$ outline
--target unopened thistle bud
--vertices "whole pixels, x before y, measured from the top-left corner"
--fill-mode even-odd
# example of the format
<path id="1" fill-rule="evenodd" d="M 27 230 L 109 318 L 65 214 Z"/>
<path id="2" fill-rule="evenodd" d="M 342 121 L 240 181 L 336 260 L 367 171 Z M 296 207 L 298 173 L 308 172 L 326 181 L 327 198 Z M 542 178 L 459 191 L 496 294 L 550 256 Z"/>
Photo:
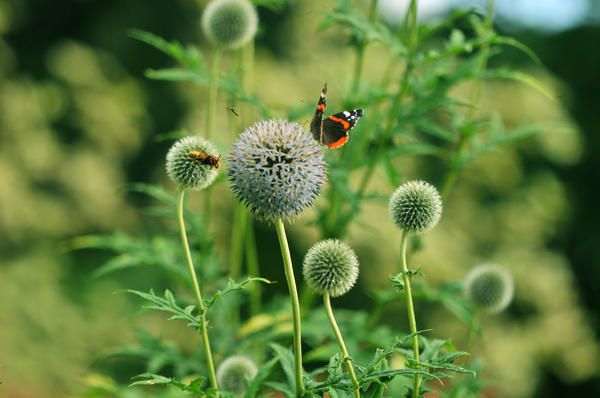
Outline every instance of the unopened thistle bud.
<path id="1" fill-rule="evenodd" d="M 258 369 L 254 362 L 249 357 L 238 355 L 227 357 L 219 366 L 216 374 L 218 385 L 224 390 L 233 393 L 238 396 L 242 396 L 246 390 L 246 379 L 252 380 L 256 376 Z"/>
<path id="2" fill-rule="evenodd" d="M 504 269 L 495 265 L 481 265 L 472 269 L 465 278 L 465 292 L 470 301 L 477 307 L 489 313 L 497 313 L 505 309 L 511 302 L 513 295 L 514 287 L 511 275 Z"/>
<path id="3" fill-rule="evenodd" d="M 333 297 L 341 296 L 351 289 L 358 277 L 359 271 L 359 265 L 358 260 L 354 252 L 349 245 L 336 239 L 329 239 L 318 242 L 309 249 L 304 259 L 303 270 L 304 277 L 309 286 L 317 292 L 321 294 L 328 293 Z"/>
<path id="4" fill-rule="evenodd" d="M 229 48 L 237 48 L 249 42 L 254 36 L 256 32 L 258 23 L 258 17 L 254 6 L 248 0 L 214 0 L 207 5 L 202 16 L 202 27 L 205 34 L 210 40 Z"/>
<path id="5" fill-rule="evenodd" d="M 436 188 L 427 182 L 421 181 L 410 181 L 401 185 L 395 190 L 390 199 L 389 206 L 389 213 L 391 218 L 395 224 L 406 231 L 419 235 L 426 233 L 434 227 L 438 222 L 441 216 L 442 210 L 442 203 L 441 198 Z"/>
<path id="6" fill-rule="evenodd" d="M 312 206 L 326 179 L 326 170 L 322 152 L 317 143 L 298 123 L 292 123 L 282 120 L 259 121 L 245 130 L 233 144 L 229 158 L 229 168 L 227 172 L 233 193 L 257 218 L 272 222 L 280 218 L 289 221 L 300 215 L 305 208 Z"/>
<path id="7" fill-rule="evenodd" d="M 166 158 L 166 168 L 168 176 L 177 184 L 186 189 L 193 190 L 199 190 L 208 187 L 215 179 L 217 175 L 217 168 L 219 164 L 219 158 L 217 155 L 217 151 L 213 144 L 202 137 L 198 136 L 189 136 L 178 140 L 170 149 Z"/>

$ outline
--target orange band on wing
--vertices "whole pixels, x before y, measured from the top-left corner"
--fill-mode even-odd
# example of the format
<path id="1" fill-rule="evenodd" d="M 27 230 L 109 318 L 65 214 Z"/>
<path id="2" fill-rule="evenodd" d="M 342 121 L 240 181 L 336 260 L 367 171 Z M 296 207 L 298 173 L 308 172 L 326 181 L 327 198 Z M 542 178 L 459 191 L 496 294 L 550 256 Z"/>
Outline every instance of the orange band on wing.
<path id="1" fill-rule="evenodd" d="M 321 111 L 325 110 L 325 104 L 320 104 L 317 106 L 317 110 L 321 110 Z"/>
<path id="2" fill-rule="evenodd" d="M 347 136 L 343 136 L 337 141 L 328 145 L 328 148 L 336 148 L 340 147 L 345 144 L 348 140 L 349 137 Z"/>
<path id="3" fill-rule="evenodd" d="M 330 119 L 334 121 L 342 124 L 344 129 L 344 130 L 348 130 L 350 126 L 349 122 L 345 120 L 338 118 L 337 118 L 333 116 L 329 116 L 329 120 Z"/>

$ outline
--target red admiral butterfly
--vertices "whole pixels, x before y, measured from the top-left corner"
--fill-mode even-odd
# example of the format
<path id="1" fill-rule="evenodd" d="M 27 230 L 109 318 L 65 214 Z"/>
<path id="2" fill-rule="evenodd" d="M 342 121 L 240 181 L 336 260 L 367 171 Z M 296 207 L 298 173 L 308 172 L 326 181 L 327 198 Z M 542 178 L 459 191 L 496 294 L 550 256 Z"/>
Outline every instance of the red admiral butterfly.
<path id="1" fill-rule="evenodd" d="M 350 111 L 346 111 L 338 113 L 323 119 L 324 111 L 326 107 L 327 82 L 325 84 L 319 99 L 315 115 L 310 124 L 310 130 L 314 138 L 322 145 L 332 148 L 338 148 L 345 144 L 348 140 L 348 133 L 355 125 L 359 118 L 363 116 L 363 109 L 355 109 Z"/>

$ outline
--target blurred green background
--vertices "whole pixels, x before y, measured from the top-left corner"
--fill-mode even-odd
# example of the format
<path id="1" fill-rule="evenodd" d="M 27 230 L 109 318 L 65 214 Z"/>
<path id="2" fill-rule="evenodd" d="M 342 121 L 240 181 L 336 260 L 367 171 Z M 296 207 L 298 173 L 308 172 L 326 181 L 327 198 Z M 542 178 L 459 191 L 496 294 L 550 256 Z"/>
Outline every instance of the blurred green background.
<path id="1" fill-rule="evenodd" d="M 198 26 L 203 5 L 190 0 L 153 1 L 83 0 L 60 1 L 0 0 L 0 279 L 0 397 L 51 397 L 80 396 L 99 374 L 107 373 L 126 384 L 136 365 L 97 359 L 117 345 L 134 341 L 134 328 L 141 327 L 190 347 L 198 346 L 198 337 L 156 314 L 138 313 L 139 301 L 112 292 L 124 288 L 165 287 L 159 270 L 132 270 L 93 280 L 90 275 L 108 256 L 94 251 L 68 252 L 62 248 L 69 239 L 83 234 L 121 231 L 136 234 L 161 228 L 140 210 L 149 200 L 122 190 L 127 182 L 151 182 L 175 189 L 164 175 L 164 156 L 172 142 L 155 140 L 156 135 L 180 128 L 195 130 L 203 128 L 206 89 L 188 84 L 152 81 L 143 77 L 145 69 L 173 65 L 165 55 L 127 36 L 129 28 L 139 28 L 211 51 Z M 470 268 L 482 262 L 496 262 L 507 268 L 515 277 L 516 297 L 508 312 L 482 320 L 485 334 L 474 354 L 484 356 L 494 384 L 489 396 L 504 397 L 600 396 L 600 325 L 600 247 L 598 191 L 600 184 L 600 95 L 600 31 L 597 6 L 592 0 L 573 2 L 585 11 L 582 17 L 559 23 L 544 14 L 530 25 L 529 11 L 517 2 L 498 0 L 497 29 L 521 40 L 539 55 L 544 66 L 536 66 L 516 51 L 506 51 L 496 60 L 532 73 L 559 94 L 555 101 L 524 85 L 504 80 L 484 83 L 480 114 L 500 113 L 508 126 L 528 122 L 545 132 L 522 143 L 482 157 L 462 172 L 445 208 L 443 219 L 411 262 L 423 266 L 428 282 L 433 285 L 462 278 Z M 315 102 L 324 81 L 328 82 L 332 99 L 347 90 L 354 59 L 343 31 L 316 31 L 322 11 L 332 7 L 325 1 L 292 1 L 275 11 L 259 6 L 260 28 L 256 43 L 255 88 L 276 115 L 288 107 L 299 107 Z M 398 264 L 398 237 L 382 202 L 366 205 L 359 218 L 371 228 L 354 223 L 348 240 L 364 261 L 358 288 L 335 306 L 364 309 L 373 288 L 385 285 Z M 465 339 L 465 328 L 440 308 L 424 305 L 417 309 L 420 324 L 460 344 Z M 224 183 L 212 193 L 221 198 L 215 208 L 217 253 L 227 263 L 233 201 Z M 257 225 L 260 261 L 267 278 L 281 280 L 276 239 L 269 225 Z M 318 236 L 310 212 L 289 229 L 296 265 Z M 217 144 L 224 153 L 236 133 L 227 98 L 221 97 L 217 110 Z M 401 164 L 410 179 L 431 175 L 432 183 L 440 183 L 425 157 L 410 157 Z M 365 82 L 381 69 L 380 50 L 374 45 L 366 57 Z M 389 309 L 388 318 L 405 324 L 405 310 L 400 306 Z M 389 195 L 392 190 L 381 177 L 374 176 L 376 191 Z M 227 54 L 223 64 L 232 63 L 233 55 Z M 423 16 L 427 17 L 427 2 L 422 2 Z"/>

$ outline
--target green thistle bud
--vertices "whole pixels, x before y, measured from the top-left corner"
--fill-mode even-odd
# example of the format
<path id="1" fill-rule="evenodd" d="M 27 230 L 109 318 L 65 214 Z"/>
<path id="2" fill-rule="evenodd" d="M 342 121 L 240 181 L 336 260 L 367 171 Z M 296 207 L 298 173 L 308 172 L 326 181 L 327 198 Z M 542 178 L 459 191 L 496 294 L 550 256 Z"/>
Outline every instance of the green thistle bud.
<path id="1" fill-rule="evenodd" d="M 205 34 L 210 40 L 216 43 L 221 44 L 229 48 L 237 48 L 249 42 L 254 36 L 257 30 L 258 18 L 255 8 L 248 0 L 214 0 L 207 5 L 202 16 L 202 27 Z"/>
<path id="2" fill-rule="evenodd" d="M 503 310 L 508 306 L 512 299 L 514 289 L 512 277 L 505 269 L 495 265 L 481 265 L 472 269 L 465 278 L 465 291 L 467 296 L 475 306 L 489 313 L 497 313 Z"/>
<path id="3" fill-rule="evenodd" d="M 229 158 L 229 168 L 227 172 L 233 193 L 258 218 L 272 222 L 280 218 L 289 221 L 296 217 L 307 207 L 312 206 L 326 179 L 326 170 L 322 152 L 317 143 L 298 123 L 291 123 L 281 120 L 270 120 L 258 122 L 245 130 L 233 144 Z"/>
<path id="4" fill-rule="evenodd" d="M 217 382 L 221 389 L 231 392 L 238 396 L 245 395 L 246 387 L 245 379 L 253 379 L 256 375 L 258 370 L 256 365 L 250 358 L 239 355 L 227 357 L 219 366 L 216 374 Z"/>
<path id="5" fill-rule="evenodd" d="M 303 268 L 303 274 L 306 281 L 310 287 L 320 294 L 329 293 L 330 296 L 335 297 L 345 294 L 355 283 L 358 277 L 359 269 L 359 265 L 358 260 L 354 252 L 349 245 L 344 242 L 334 239 L 329 239 L 318 242 L 309 249 L 304 259 Z"/>
<path id="6" fill-rule="evenodd" d="M 421 181 L 410 181 L 401 185 L 395 190 L 390 199 L 389 206 L 389 214 L 394 223 L 406 231 L 419 235 L 426 233 L 434 227 L 438 222 L 441 216 L 442 210 L 442 202 L 439 194 L 436 188 L 427 182 Z"/>
<path id="7" fill-rule="evenodd" d="M 217 151 L 213 144 L 202 137 L 196 136 L 189 136 L 178 140 L 170 149 L 166 158 L 166 168 L 168 176 L 177 184 L 187 189 L 194 190 L 199 190 L 208 187 L 216 179 L 219 159 L 216 155 Z"/>

